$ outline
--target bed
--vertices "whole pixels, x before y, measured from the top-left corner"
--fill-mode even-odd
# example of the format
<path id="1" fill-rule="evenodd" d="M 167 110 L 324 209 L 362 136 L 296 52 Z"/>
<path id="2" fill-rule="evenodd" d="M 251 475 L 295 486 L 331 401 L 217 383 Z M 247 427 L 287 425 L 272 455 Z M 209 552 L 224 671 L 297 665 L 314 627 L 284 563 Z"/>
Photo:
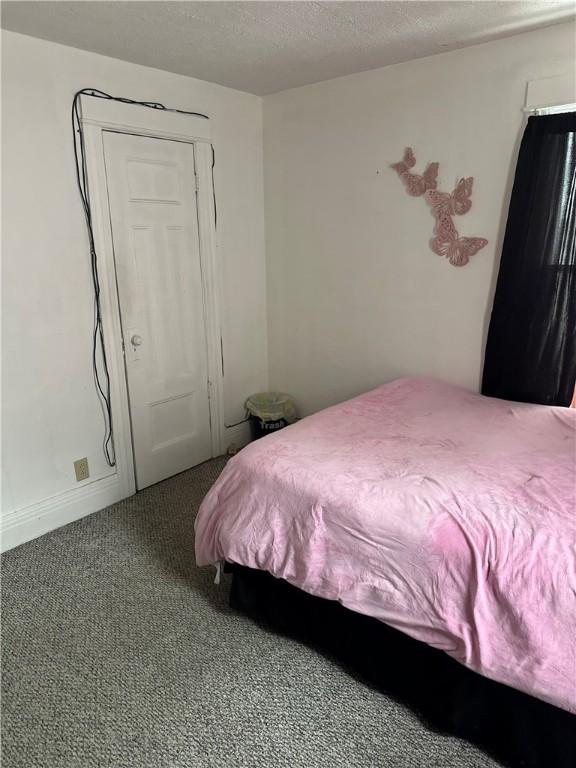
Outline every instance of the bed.
<path id="1" fill-rule="evenodd" d="M 368 621 L 362 631 L 382 633 L 382 651 L 399 636 L 408 636 L 444 669 L 446 657 L 468 674 L 467 680 L 486 682 L 507 697 L 512 689 L 520 715 L 525 705 L 545 727 L 550 766 L 576 756 L 570 734 L 576 732 L 576 491 L 575 465 L 576 413 L 573 409 L 517 403 L 489 398 L 433 379 L 400 379 L 314 415 L 246 447 L 229 462 L 201 506 L 196 523 L 196 556 L 198 565 L 233 563 L 237 605 L 264 615 L 267 594 L 278 616 L 278 601 L 312 600 L 338 610 L 342 621 Z M 532 749 L 517 764 L 528 765 Z M 304 608 L 294 610 L 295 625 Z"/>

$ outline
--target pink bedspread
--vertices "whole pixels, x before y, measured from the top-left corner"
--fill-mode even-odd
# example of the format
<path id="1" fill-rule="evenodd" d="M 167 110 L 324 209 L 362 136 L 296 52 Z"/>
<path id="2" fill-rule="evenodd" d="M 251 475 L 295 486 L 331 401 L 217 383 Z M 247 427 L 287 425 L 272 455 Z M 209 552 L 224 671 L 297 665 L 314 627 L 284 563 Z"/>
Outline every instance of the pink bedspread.
<path id="1" fill-rule="evenodd" d="M 201 506 L 196 525 L 196 555 L 199 566 L 223 560 L 270 572 L 312 594 L 339 601 L 350 609 L 374 617 L 419 640 L 440 649 L 477 672 L 576 713 L 576 496 L 575 459 L 576 411 L 566 408 L 530 405 L 488 398 L 430 379 L 401 379 L 337 406 L 329 408 L 246 447 L 230 461 Z"/>

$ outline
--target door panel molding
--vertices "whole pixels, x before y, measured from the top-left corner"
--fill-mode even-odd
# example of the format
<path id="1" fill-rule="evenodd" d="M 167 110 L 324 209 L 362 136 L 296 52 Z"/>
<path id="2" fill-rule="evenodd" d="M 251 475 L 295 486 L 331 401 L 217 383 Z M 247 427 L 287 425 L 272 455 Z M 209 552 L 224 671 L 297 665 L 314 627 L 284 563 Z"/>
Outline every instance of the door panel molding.
<path id="1" fill-rule="evenodd" d="M 212 175 L 212 146 L 210 142 L 209 120 L 103 100 L 81 97 L 81 117 L 86 153 L 86 169 L 101 287 L 101 306 L 104 336 L 110 379 L 111 404 L 117 477 L 124 497 L 134 494 L 136 490 L 131 424 L 127 383 L 123 352 L 119 299 L 117 289 L 112 235 L 109 211 L 103 135 L 105 130 L 161 139 L 175 139 L 194 145 L 198 191 L 197 206 L 207 351 L 212 457 L 222 454 L 224 430 L 222 397 L 220 289 L 214 211 Z"/>

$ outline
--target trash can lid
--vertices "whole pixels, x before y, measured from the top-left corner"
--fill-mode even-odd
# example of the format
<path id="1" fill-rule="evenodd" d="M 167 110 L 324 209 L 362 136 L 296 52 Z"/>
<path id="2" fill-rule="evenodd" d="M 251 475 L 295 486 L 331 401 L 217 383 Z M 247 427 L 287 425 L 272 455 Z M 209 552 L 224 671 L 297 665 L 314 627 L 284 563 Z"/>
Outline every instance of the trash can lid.
<path id="1" fill-rule="evenodd" d="M 279 392 L 264 392 L 254 394 L 248 397 L 245 404 L 246 409 L 250 414 L 259 418 L 264 421 L 275 421 L 281 419 L 285 419 L 289 424 L 296 420 L 296 410 L 294 401 L 292 397 L 286 394 Z"/>

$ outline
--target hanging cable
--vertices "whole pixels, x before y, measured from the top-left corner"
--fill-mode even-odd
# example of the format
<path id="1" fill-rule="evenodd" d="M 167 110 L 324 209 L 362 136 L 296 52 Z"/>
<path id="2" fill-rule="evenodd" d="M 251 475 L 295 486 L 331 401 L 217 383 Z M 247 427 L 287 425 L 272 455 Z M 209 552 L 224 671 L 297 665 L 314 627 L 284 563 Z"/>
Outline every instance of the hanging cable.
<path id="1" fill-rule="evenodd" d="M 213 205 L 214 209 L 214 225 L 215 231 L 217 228 L 217 209 L 215 187 L 214 179 L 215 157 L 215 152 L 214 145 L 211 143 L 212 155 L 211 173 L 212 179 Z"/>
<path id="2" fill-rule="evenodd" d="M 105 428 L 102 447 L 105 458 L 109 466 L 115 466 L 116 462 L 114 447 L 109 373 L 103 331 L 100 294 L 101 290 L 98 269 L 98 261 L 95 244 L 91 211 L 88 190 L 85 145 L 79 107 L 81 95 L 111 100 L 118 102 L 209 119 L 206 114 L 165 107 L 162 103 L 143 101 L 138 101 L 123 97 L 113 96 L 97 89 L 86 88 L 80 90 L 74 95 L 71 112 L 73 143 L 77 184 L 85 218 L 88 237 L 92 279 L 94 295 L 94 321 L 92 337 L 92 362 L 95 385 L 104 416 Z M 213 157 L 212 170 L 215 162 L 214 147 L 212 146 Z M 214 209 L 216 217 L 216 201 L 214 196 Z"/>
<path id="3" fill-rule="evenodd" d="M 215 152 L 214 145 L 211 143 L 212 155 L 211 173 L 212 181 L 213 202 L 214 214 L 214 227 L 216 232 L 217 226 L 217 207 L 214 176 L 215 160 Z M 223 341 L 222 336 L 220 336 L 221 366 L 222 377 L 224 377 L 224 362 Z M 233 428 L 249 421 L 249 416 L 246 416 L 245 418 L 233 424 L 224 424 L 225 428 Z"/>
<path id="4" fill-rule="evenodd" d="M 215 165 L 215 152 L 214 145 L 211 143 L 212 155 L 211 173 L 212 179 L 213 205 L 214 209 L 214 223 L 215 231 L 217 228 L 217 205 L 215 187 L 214 171 Z M 235 423 L 231 424 L 225 423 L 224 426 L 228 429 L 233 428 L 250 421 L 250 417 L 246 410 L 246 417 Z M 224 376 L 224 364 L 223 341 L 221 335 L 220 339 L 221 347 L 221 354 L 222 376 Z"/>

